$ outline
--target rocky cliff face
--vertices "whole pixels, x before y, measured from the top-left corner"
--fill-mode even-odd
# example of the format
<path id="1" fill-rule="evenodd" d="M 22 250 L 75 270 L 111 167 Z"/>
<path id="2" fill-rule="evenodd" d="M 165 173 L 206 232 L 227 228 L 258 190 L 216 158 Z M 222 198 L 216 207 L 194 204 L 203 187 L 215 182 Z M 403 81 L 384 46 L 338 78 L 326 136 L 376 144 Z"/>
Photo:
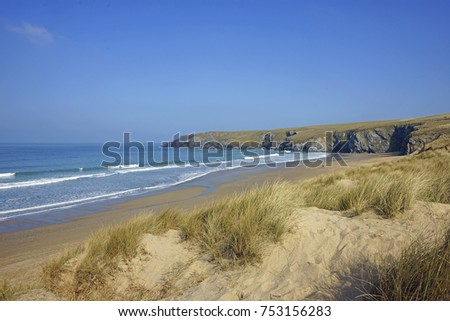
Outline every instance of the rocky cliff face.
<path id="1" fill-rule="evenodd" d="M 271 149 L 273 146 L 273 135 L 271 133 L 267 133 L 263 135 L 261 144 L 261 148 L 267 149 Z"/>
<path id="2" fill-rule="evenodd" d="M 412 138 L 411 133 L 418 128 L 413 125 L 402 125 L 400 126 L 390 126 L 371 129 L 342 131 L 333 132 L 328 138 L 322 137 L 315 138 L 306 142 L 294 144 L 294 150 L 301 151 L 328 151 L 344 153 L 375 153 L 398 152 L 404 154 L 408 154 L 416 151 L 420 151 L 424 144 L 422 140 L 417 138 Z"/>
<path id="3" fill-rule="evenodd" d="M 288 139 L 280 143 L 278 147 L 280 150 L 315 151 L 321 151 L 332 150 L 333 152 L 350 153 L 373 153 L 400 152 L 404 154 L 408 154 L 423 148 L 424 142 L 420 139 L 411 137 L 411 133 L 417 129 L 412 125 L 406 125 L 402 126 L 393 126 L 362 130 L 353 130 L 341 132 L 334 132 L 331 137 L 332 145 L 326 149 L 326 144 L 331 142 L 322 137 L 306 142 L 294 144 Z M 194 135 L 185 135 L 178 138 L 167 144 L 162 147 L 173 147 L 178 148 L 185 147 L 189 148 L 200 147 L 198 142 L 196 147 L 194 141 Z M 268 149 L 274 146 L 272 133 L 264 133 L 261 138 L 262 139 L 260 147 Z M 219 148 L 223 148 L 227 145 L 217 141 L 213 147 Z"/>
<path id="4" fill-rule="evenodd" d="M 336 132 L 333 135 L 333 151 L 337 152 L 352 153 L 375 153 L 396 152 L 400 152 L 404 154 L 408 153 L 408 145 L 412 132 L 417 129 L 411 125 L 405 125 L 403 126 L 393 126 L 356 131 Z"/>

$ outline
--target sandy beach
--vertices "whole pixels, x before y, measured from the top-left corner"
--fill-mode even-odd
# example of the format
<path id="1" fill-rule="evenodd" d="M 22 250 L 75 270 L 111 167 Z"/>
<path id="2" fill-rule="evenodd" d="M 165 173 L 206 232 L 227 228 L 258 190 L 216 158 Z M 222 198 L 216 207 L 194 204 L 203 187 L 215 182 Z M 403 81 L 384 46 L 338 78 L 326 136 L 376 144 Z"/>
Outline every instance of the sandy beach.
<path id="1" fill-rule="evenodd" d="M 0 277 L 19 281 L 32 279 L 40 273 L 42 263 L 64 250 L 83 243 L 92 233 L 102 227 L 122 222 L 141 213 L 156 212 L 168 207 L 175 207 L 181 210 L 187 210 L 204 205 L 212 201 L 266 182 L 272 182 L 276 180 L 284 180 L 294 182 L 301 181 L 312 177 L 337 171 L 349 169 L 365 164 L 400 158 L 387 154 L 353 154 L 345 156 L 348 167 L 342 167 L 335 163 L 330 167 L 307 168 L 303 166 L 291 168 L 257 169 L 242 171 L 231 171 L 232 173 L 221 173 L 217 176 L 212 175 L 178 186 L 176 190 L 162 191 L 156 195 L 139 198 L 114 205 L 110 209 L 92 214 L 81 213 L 77 216 L 69 219 L 65 222 L 16 232 L 0 234 Z"/>

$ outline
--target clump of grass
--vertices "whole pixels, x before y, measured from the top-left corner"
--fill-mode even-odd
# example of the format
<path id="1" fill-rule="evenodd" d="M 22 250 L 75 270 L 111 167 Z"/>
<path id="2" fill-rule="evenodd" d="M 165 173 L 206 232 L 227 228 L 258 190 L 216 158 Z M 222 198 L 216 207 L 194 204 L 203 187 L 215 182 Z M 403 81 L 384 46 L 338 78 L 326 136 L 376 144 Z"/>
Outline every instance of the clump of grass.
<path id="1" fill-rule="evenodd" d="M 88 241 L 85 261 L 98 260 L 102 260 L 111 263 L 111 260 L 121 257 L 132 257 L 135 253 L 138 247 L 141 236 L 145 233 L 155 234 L 156 235 L 161 234 L 172 228 L 179 228 L 181 221 L 179 214 L 173 209 L 168 209 L 155 216 L 141 216 L 116 226 L 103 229 L 93 235 Z"/>
<path id="2" fill-rule="evenodd" d="M 423 189 L 420 198 L 426 201 L 450 204 L 450 153 L 446 152 L 435 152 L 433 153 L 424 153 L 420 155 L 425 157 L 429 154 L 433 157 L 426 159 L 424 159 L 423 170 L 426 175 L 426 185 Z"/>
<path id="3" fill-rule="evenodd" d="M 303 192 L 303 197 L 307 206 L 314 206 L 325 209 L 342 211 L 351 209 L 355 210 L 358 214 L 366 209 L 369 198 L 372 198 L 372 192 L 371 185 L 352 181 L 351 186 L 339 186 L 339 179 L 330 179 L 326 180 L 310 181 L 302 185 Z M 329 176 L 335 176 L 335 173 Z"/>
<path id="4" fill-rule="evenodd" d="M 287 229 L 286 218 L 292 211 L 292 202 L 295 198 L 292 193 L 296 190 L 286 183 L 278 182 L 274 184 L 268 184 L 233 197 L 219 201 L 206 208 L 198 210 L 191 215 L 183 227 L 183 231 L 186 238 L 197 243 L 210 254 L 213 259 L 222 263 L 227 262 L 234 264 L 242 264 L 254 262 L 260 260 L 263 247 L 269 242 L 278 242 L 282 235 Z"/>
<path id="5" fill-rule="evenodd" d="M 61 278 L 62 274 L 67 270 L 65 266 L 68 261 L 76 256 L 82 252 L 82 247 L 80 246 L 74 249 L 68 250 L 63 254 L 51 260 L 46 264 L 43 267 L 41 276 L 41 280 L 46 287 L 50 290 L 53 290 L 58 283 L 61 282 Z"/>
<path id="6" fill-rule="evenodd" d="M 306 205 L 332 210 L 342 211 L 347 210 L 352 210 L 358 214 L 372 208 L 385 217 L 391 217 L 409 208 L 414 200 L 446 203 L 450 203 L 450 154 L 445 152 L 427 152 L 411 158 L 394 162 L 384 163 L 370 168 L 364 167 L 342 173 L 333 174 L 307 181 L 302 186 L 304 191 L 303 196 Z M 353 183 L 346 186 L 338 183 L 344 179 Z"/>
<path id="7" fill-rule="evenodd" d="M 14 300 L 16 293 L 17 293 L 17 289 L 14 288 L 7 280 L 3 280 L 0 287 L 0 301 L 7 301 Z"/>
<path id="8" fill-rule="evenodd" d="M 450 300 L 450 228 L 448 228 L 446 235 L 429 245 L 422 240 L 415 241 L 407 248 L 403 251 L 399 257 L 392 260 L 385 259 L 383 262 L 375 266 L 374 270 L 369 276 L 367 292 L 363 294 L 363 298 L 370 300 L 446 300 Z"/>
<path id="9" fill-rule="evenodd" d="M 385 217 L 389 218 L 393 217 L 397 213 L 404 211 L 410 207 L 414 199 L 416 199 L 421 188 L 421 179 L 416 174 L 406 173 L 395 174 L 395 173 L 384 175 L 377 179 L 372 187 L 373 191 L 372 198 L 368 202 L 369 205 L 374 207 L 379 213 Z"/>

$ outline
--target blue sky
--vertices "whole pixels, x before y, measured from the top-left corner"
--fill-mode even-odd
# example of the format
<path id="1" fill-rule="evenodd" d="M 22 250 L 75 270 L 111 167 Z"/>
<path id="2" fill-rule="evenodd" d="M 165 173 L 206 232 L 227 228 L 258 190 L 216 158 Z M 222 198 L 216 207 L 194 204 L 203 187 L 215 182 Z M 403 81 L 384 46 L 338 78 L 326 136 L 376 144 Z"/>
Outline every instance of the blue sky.
<path id="1" fill-rule="evenodd" d="M 285 1 L 244 0 L 238 1 L 43 1 L 0 1 L 0 142 L 100 142 L 121 137 L 122 132 L 129 131 L 136 140 L 167 140 L 176 132 L 223 130 L 261 129 L 345 122 L 405 118 L 450 112 L 450 1 L 379 0 L 351 1 Z"/>

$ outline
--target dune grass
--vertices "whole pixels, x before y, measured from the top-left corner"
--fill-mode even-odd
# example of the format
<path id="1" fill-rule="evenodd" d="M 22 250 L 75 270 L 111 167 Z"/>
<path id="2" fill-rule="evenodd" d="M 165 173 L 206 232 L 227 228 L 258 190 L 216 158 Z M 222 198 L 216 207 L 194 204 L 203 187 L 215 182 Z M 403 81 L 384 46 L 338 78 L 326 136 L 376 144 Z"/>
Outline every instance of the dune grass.
<path id="1" fill-rule="evenodd" d="M 418 300 L 422 301 L 427 300 L 450 300 L 450 228 L 448 228 L 446 234 L 429 244 L 423 240 L 417 240 L 404 250 L 398 258 L 392 259 L 386 259 L 372 268 L 369 274 L 368 286 L 362 297 L 368 300 L 387 300 L 391 301 L 406 300 Z"/>
<path id="2" fill-rule="evenodd" d="M 53 290 L 58 283 L 61 282 L 61 278 L 62 274 L 67 270 L 65 266 L 67 262 L 82 252 L 83 248 L 80 246 L 74 249 L 70 249 L 61 255 L 54 258 L 44 265 L 43 269 L 43 273 L 41 275 L 41 281 L 46 285 L 49 290 Z"/>
<path id="3" fill-rule="evenodd" d="M 83 262 L 96 261 L 103 261 L 112 264 L 115 259 L 119 257 L 131 257 L 135 254 L 139 244 L 140 238 L 144 233 L 148 233 L 158 235 L 163 233 L 170 229 L 176 229 L 180 227 L 181 221 L 178 213 L 173 209 L 168 209 L 155 216 L 141 216 L 117 226 L 103 229 L 91 236 L 87 244 L 86 256 Z"/>
<path id="4" fill-rule="evenodd" d="M 182 220 L 174 209 L 168 209 L 156 216 L 141 216 L 119 225 L 102 229 L 92 235 L 83 248 L 68 252 L 44 265 L 41 279 L 45 287 L 68 299 L 83 300 L 115 299 L 115 291 L 108 286 L 108 276 L 114 273 L 121 259 L 125 260 L 134 257 L 138 249 L 141 236 L 146 233 L 161 234 L 172 228 L 177 229 Z M 68 266 L 68 262 L 76 256 L 80 259 L 72 267 Z M 69 278 L 65 273 L 70 274 Z"/>
<path id="5" fill-rule="evenodd" d="M 414 200 L 444 203 L 450 204 L 450 153 L 438 151 L 423 153 L 423 154 L 394 162 L 383 163 L 370 168 L 364 167 L 313 179 L 302 184 L 304 203 L 308 206 L 314 206 L 330 210 L 344 211 L 351 210 L 357 215 L 372 208 L 387 219 L 409 208 Z"/>
<path id="6" fill-rule="evenodd" d="M 287 183 L 278 182 L 274 184 L 267 184 L 249 191 L 243 194 L 219 201 L 208 207 L 195 211 L 186 222 L 182 229 L 186 239 L 196 242 L 203 248 L 217 261 L 222 262 L 226 261 L 235 264 L 244 264 L 260 260 L 263 246 L 268 242 L 277 242 L 287 229 L 286 218 L 292 211 L 292 201 L 295 197 L 296 190 L 289 187 Z"/>
<path id="7" fill-rule="evenodd" d="M 40 287 L 40 284 L 37 282 L 21 282 L 17 283 L 13 278 L 9 278 L 5 279 L 0 279 L 0 301 L 13 301 L 18 299 L 23 294 Z"/>
<path id="8" fill-rule="evenodd" d="M 17 289 L 12 286 L 11 283 L 6 280 L 3 280 L 0 285 L 0 301 L 7 301 L 14 300 L 15 296 L 17 292 Z"/>

